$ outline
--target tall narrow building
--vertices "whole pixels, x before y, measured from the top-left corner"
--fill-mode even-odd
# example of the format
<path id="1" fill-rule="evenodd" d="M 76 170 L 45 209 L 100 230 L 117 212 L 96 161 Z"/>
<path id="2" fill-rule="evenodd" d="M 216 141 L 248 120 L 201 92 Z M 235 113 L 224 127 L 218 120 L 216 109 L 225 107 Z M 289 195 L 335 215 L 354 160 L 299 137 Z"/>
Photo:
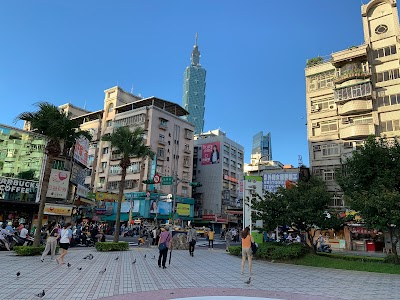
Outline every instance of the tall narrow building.
<path id="1" fill-rule="evenodd" d="M 335 170 L 340 169 L 352 152 L 364 144 L 364 140 L 371 135 L 392 138 L 400 135 L 400 28 L 396 0 L 372 0 L 361 6 L 364 38 L 364 43 L 331 54 L 329 58 L 318 57 L 308 60 L 305 71 L 306 86 L 307 124 L 310 163 L 313 174 L 319 176 L 326 182 L 327 188 L 332 194 L 331 206 L 341 208 L 345 206 L 341 191 L 335 180 Z"/>
<path id="2" fill-rule="evenodd" d="M 263 131 L 262 131 L 253 136 L 251 159 L 251 160 L 266 161 L 271 161 L 272 159 L 271 137 L 271 133 L 266 133 L 268 134 L 264 135 Z"/>
<path id="3" fill-rule="evenodd" d="M 204 124 L 205 102 L 206 73 L 205 69 L 201 67 L 200 62 L 200 52 L 198 48 L 197 42 L 198 36 L 196 32 L 195 44 L 191 56 L 191 65 L 187 67 L 184 73 L 183 94 L 183 106 L 190 114 L 184 117 L 184 118 L 195 126 L 195 134 L 199 134 L 203 132 Z"/>

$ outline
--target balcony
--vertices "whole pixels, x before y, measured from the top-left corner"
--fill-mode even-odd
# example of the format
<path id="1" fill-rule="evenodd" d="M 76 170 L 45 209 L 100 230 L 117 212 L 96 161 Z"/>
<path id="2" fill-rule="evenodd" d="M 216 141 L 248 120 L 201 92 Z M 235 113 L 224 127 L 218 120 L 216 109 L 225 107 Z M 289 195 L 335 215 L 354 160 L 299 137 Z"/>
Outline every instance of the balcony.
<path id="1" fill-rule="evenodd" d="M 355 59 L 356 58 L 367 58 L 367 51 L 368 45 L 365 44 L 357 46 L 351 47 L 348 49 L 333 53 L 331 56 L 332 58 L 331 63 L 336 66 L 347 62 Z"/>
<path id="2" fill-rule="evenodd" d="M 340 130 L 339 134 L 341 139 L 350 139 L 361 138 L 366 137 L 370 135 L 375 135 L 375 129 L 374 124 L 352 124 L 342 128 L 340 128 Z"/>
<path id="3" fill-rule="evenodd" d="M 186 148 L 184 149 L 184 153 L 191 154 L 191 150 Z"/>
<path id="4" fill-rule="evenodd" d="M 164 146 L 168 143 L 164 140 L 158 140 L 158 142 L 160 145 L 164 145 Z"/>
<path id="5" fill-rule="evenodd" d="M 354 100 L 346 102 L 342 105 L 338 106 L 338 114 L 341 115 L 346 115 L 360 113 L 372 111 L 373 107 L 372 106 L 372 101 L 370 100 Z"/>
<path id="6" fill-rule="evenodd" d="M 165 123 L 160 123 L 159 126 L 160 129 L 167 130 L 168 128 L 167 124 Z"/>
<path id="7" fill-rule="evenodd" d="M 342 102 L 354 99 L 365 98 L 370 98 L 372 95 L 372 87 L 371 83 L 369 79 L 367 79 L 363 82 L 360 82 L 356 84 L 348 86 L 343 87 L 339 87 L 335 89 L 334 90 L 334 98 L 335 102 Z"/>
<path id="8" fill-rule="evenodd" d="M 183 167 L 190 168 L 190 162 L 186 161 L 184 161 L 183 166 Z"/>
<path id="9" fill-rule="evenodd" d="M 333 78 L 333 82 L 336 84 L 339 84 L 349 80 L 356 79 L 367 79 L 371 77 L 371 72 L 369 71 L 365 71 L 361 69 L 357 69 L 359 70 L 354 70 L 342 72 L 338 72 L 339 74 L 335 75 L 337 76 Z"/>

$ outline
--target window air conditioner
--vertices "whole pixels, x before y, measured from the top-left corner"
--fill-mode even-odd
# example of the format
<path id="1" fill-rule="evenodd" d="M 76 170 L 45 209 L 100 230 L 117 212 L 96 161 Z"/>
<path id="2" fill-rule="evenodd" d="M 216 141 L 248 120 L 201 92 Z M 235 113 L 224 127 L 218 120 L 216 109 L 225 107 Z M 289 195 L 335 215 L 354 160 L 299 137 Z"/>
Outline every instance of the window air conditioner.
<path id="1" fill-rule="evenodd" d="M 313 147 L 313 151 L 321 151 L 321 146 L 319 145 L 314 145 Z"/>
<path id="2" fill-rule="evenodd" d="M 350 119 L 347 117 L 345 117 L 341 119 L 341 123 L 343 124 L 347 124 L 350 123 Z"/>
<path id="3" fill-rule="evenodd" d="M 317 104 L 314 106 L 314 110 L 317 111 L 321 110 L 321 106 L 320 108 L 319 104 Z"/>
<path id="4" fill-rule="evenodd" d="M 329 106 L 329 109 L 333 110 L 331 109 L 336 109 L 336 105 L 334 104 L 333 104 Z"/>
<path id="5" fill-rule="evenodd" d="M 343 145 L 344 148 L 353 148 L 353 142 L 344 142 Z"/>

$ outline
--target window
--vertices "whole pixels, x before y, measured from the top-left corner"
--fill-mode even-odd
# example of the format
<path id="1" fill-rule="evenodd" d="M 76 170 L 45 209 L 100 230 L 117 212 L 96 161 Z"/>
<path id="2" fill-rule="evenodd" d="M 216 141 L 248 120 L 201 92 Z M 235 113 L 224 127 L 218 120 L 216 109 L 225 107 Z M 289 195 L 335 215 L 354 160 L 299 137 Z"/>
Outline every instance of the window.
<path id="1" fill-rule="evenodd" d="M 165 142 L 165 136 L 163 134 L 159 134 L 159 141 L 161 142 Z"/>
<path id="2" fill-rule="evenodd" d="M 143 124 L 145 121 L 145 114 L 140 114 L 133 116 L 117 120 L 114 121 L 116 127 L 126 126 L 137 125 Z"/>
<path id="3" fill-rule="evenodd" d="M 236 173 L 235 172 L 231 172 L 231 175 L 230 176 L 234 178 L 236 178 Z"/>
<path id="4" fill-rule="evenodd" d="M 108 113 L 111 113 L 113 111 L 113 107 L 114 107 L 113 103 L 110 103 L 108 107 Z"/>
<path id="5" fill-rule="evenodd" d="M 334 98 L 330 96 L 325 98 L 313 100 L 311 102 L 311 108 L 312 112 L 324 111 L 329 110 L 335 108 L 335 103 Z"/>
<path id="6" fill-rule="evenodd" d="M 337 131 L 338 127 L 337 126 L 337 122 L 336 120 L 334 121 L 325 121 L 320 123 L 321 128 L 321 132 L 324 132 Z"/>
<path id="7" fill-rule="evenodd" d="M 107 167 L 107 162 L 102 162 L 101 165 L 101 167 L 104 171 Z"/>
<path id="8" fill-rule="evenodd" d="M 339 154 L 339 145 L 337 144 L 328 144 L 326 145 L 322 145 L 321 149 L 322 151 L 322 156 L 325 157 L 334 156 L 338 156 Z"/>
<path id="9" fill-rule="evenodd" d="M 102 150 L 102 154 L 104 155 L 109 153 L 109 148 L 108 147 L 104 147 Z"/>
<path id="10" fill-rule="evenodd" d="M 379 97 L 377 98 L 378 106 L 379 107 L 387 106 L 392 105 L 400 104 L 400 94 L 392 94 L 394 95 L 390 95 Z"/>
<path id="11" fill-rule="evenodd" d="M 231 149 L 231 154 L 232 156 L 236 156 L 236 150 L 235 149 Z"/>
<path id="12" fill-rule="evenodd" d="M 241 159 L 243 158 L 243 153 L 238 151 L 238 158 Z"/>
<path id="13" fill-rule="evenodd" d="M 376 81 L 377 83 L 392 80 L 397 79 L 400 77 L 399 70 L 398 68 L 394 69 L 393 69 L 378 73 L 376 73 Z"/>
<path id="14" fill-rule="evenodd" d="M 140 162 L 133 162 L 127 169 L 127 173 L 136 173 L 140 172 Z"/>
<path id="15" fill-rule="evenodd" d="M 242 169 L 242 163 L 238 163 L 237 168 Z"/>
<path id="16" fill-rule="evenodd" d="M 166 127 L 167 125 L 167 123 L 168 121 L 164 119 L 160 119 L 160 126 Z"/>
<path id="17" fill-rule="evenodd" d="M 90 143 L 90 148 L 97 148 L 97 143 L 96 142 L 94 143 Z"/>
<path id="18" fill-rule="evenodd" d="M 394 45 L 386 47 L 377 49 L 373 51 L 373 57 L 374 59 L 387 56 L 396 54 L 397 52 L 396 46 Z"/>
<path id="19" fill-rule="evenodd" d="M 224 145 L 223 150 L 226 155 L 229 155 L 229 147 L 226 145 Z"/>
<path id="20" fill-rule="evenodd" d="M 341 88 L 334 90 L 334 97 L 335 101 L 344 101 L 357 98 L 369 96 L 371 95 L 372 91 L 371 82 L 366 83 L 352 86 L 343 88 Z"/>
<path id="21" fill-rule="evenodd" d="M 188 194 L 188 188 L 186 187 L 182 187 L 182 196 L 187 196 Z"/>
<path id="22" fill-rule="evenodd" d="M 232 168 L 236 168 L 236 162 L 233 160 L 230 161 L 230 165 Z"/>
<path id="23" fill-rule="evenodd" d="M 353 117 L 351 120 L 352 123 L 355 124 L 371 124 L 373 123 L 373 119 L 371 114 L 368 115 L 356 117 Z"/>
<path id="24" fill-rule="evenodd" d="M 389 121 L 385 121 L 380 123 L 381 132 L 399 131 L 400 129 L 400 120 L 391 120 Z"/>
<path id="25" fill-rule="evenodd" d="M 333 87 L 333 79 L 336 71 L 332 70 L 330 71 L 324 72 L 319 74 L 308 77 L 308 90 L 310 91 L 331 87 Z"/>
<path id="26" fill-rule="evenodd" d="M 107 120 L 106 122 L 106 126 L 109 127 L 113 126 L 112 125 L 112 120 Z"/>
<path id="27" fill-rule="evenodd" d="M 164 158 L 165 156 L 165 149 L 163 148 L 157 148 L 157 156 L 161 158 Z"/>
<path id="28" fill-rule="evenodd" d="M 228 170 L 224 169 L 223 170 L 223 175 L 228 175 L 229 174 Z"/>
<path id="29" fill-rule="evenodd" d="M 332 170 L 325 170 L 324 173 L 324 181 L 333 181 L 335 178 L 335 172 Z"/>
<path id="30" fill-rule="evenodd" d="M 88 163 L 90 167 L 93 163 L 94 159 L 94 155 L 88 155 Z"/>

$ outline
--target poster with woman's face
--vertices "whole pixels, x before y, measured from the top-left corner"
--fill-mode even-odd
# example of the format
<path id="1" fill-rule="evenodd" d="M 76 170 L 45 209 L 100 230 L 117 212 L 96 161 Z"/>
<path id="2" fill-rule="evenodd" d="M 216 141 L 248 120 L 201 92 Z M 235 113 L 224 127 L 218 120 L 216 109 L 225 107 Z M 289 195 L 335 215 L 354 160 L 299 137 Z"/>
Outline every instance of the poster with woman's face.
<path id="1" fill-rule="evenodd" d="M 150 213 L 158 213 L 158 207 L 157 202 L 156 200 L 152 200 L 150 204 Z"/>
<path id="2" fill-rule="evenodd" d="M 212 143 L 203 144 L 202 146 L 202 165 L 217 164 L 220 162 L 220 142 L 214 142 Z"/>

